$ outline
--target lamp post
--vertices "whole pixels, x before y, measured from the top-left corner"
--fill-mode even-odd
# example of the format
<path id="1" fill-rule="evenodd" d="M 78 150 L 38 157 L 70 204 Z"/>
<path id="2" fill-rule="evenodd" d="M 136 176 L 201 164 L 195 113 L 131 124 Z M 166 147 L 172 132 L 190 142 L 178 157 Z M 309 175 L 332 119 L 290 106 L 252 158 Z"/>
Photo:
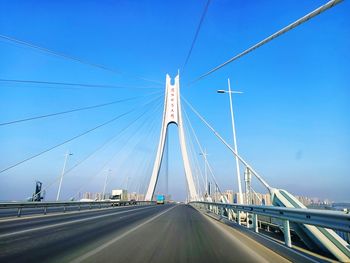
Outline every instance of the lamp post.
<path id="1" fill-rule="evenodd" d="M 107 171 L 105 180 L 103 189 L 102 198 L 104 201 L 105 199 L 105 193 L 107 184 L 108 178 L 111 172 L 111 169 L 107 169 L 109 170 Z"/>
<path id="2" fill-rule="evenodd" d="M 208 197 L 209 194 L 208 187 L 208 182 L 207 167 L 207 159 L 208 153 L 207 155 L 206 148 L 203 153 L 198 153 L 203 156 L 204 162 L 204 166 L 205 182 L 205 193 Z"/>
<path id="3" fill-rule="evenodd" d="M 71 152 L 70 154 L 68 150 L 65 155 L 64 163 L 63 168 L 61 174 L 59 186 L 57 194 L 56 201 L 59 201 L 60 195 L 63 179 L 64 173 L 65 175 L 65 170 L 67 162 L 68 156 L 73 155 Z"/>
<path id="4" fill-rule="evenodd" d="M 232 91 L 231 88 L 230 83 L 230 79 L 228 79 L 228 91 L 224 90 L 217 90 L 217 93 L 228 93 L 229 95 L 230 107 L 231 117 L 232 131 L 234 147 L 236 154 L 238 154 L 237 147 L 236 132 L 235 127 L 234 116 L 232 99 L 232 95 L 233 93 L 237 94 L 241 94 L 244 92 L 236 91 Z M 239 160 L 237 156 L 235 156 L 236 164 L 237 180 L 238 184 L 239 198 L 238 203 L 241 204 L 243 203 L 243 196 L 242 192 L 241 181 L 239 165 Z"/>

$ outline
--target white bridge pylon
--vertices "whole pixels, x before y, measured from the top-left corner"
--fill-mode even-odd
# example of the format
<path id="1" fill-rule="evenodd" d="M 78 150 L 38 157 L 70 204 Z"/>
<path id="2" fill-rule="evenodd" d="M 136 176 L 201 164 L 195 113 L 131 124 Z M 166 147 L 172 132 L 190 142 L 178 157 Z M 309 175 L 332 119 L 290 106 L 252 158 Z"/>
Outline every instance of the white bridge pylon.
<path id="1" fill-rule="evenodd" d="M 162 124 L 159 143 L 151 177 L 145 199 L 147 202 L 152 200 L 157 183 L 162 160 L 164 151 L 165 141 L 167 137 L 168 126 L 173 123 L 178 126 L 180 146 L 183 160 L 187 184 L 189 192 L 190 201 L 194 201 L 198 199 L 195 184 L 193 178 L 190 164 L 187 151 L 181 108 L 180 98 L 180 94 L 179 75 L 176 76 L 174 85 L 171 85 L 171 78 L 167 73 L 166 78 L 166 85 L 164 107 Z"/>

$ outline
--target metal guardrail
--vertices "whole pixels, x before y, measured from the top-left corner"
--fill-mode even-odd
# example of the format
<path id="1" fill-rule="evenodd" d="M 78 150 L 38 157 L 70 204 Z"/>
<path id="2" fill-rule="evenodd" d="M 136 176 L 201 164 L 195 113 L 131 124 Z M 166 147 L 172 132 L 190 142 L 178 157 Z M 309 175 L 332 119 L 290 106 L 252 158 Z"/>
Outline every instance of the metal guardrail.
<path id="1" fill-rule="evenodd" d="M 350 232 L 350 214 L 345 212 L 324 210 L 291 208 L 268 206 L 247 205 L 227 204 L 222 203 L 200 202 L 191 202 L 191 204 L 196 205 L 215 206 L 220 208 L 231 209 L 238 212 L 245 212 L 247 213 L 261 215 L 288 221 L 293 222 L 317 226 L 327 228 Z"/>
<path id="2" fill-rule="evenodd" d="M 234 211 L 236 215 L 236 222 L 241 225 L 242 214 L 247 214 L 246 218 L 248 222 L 248 214 L 252 219 L 252 225 L 247 223 L 247 227 L 253 228 L 254 232 L 259 233 L 258 215 L 273 218 L 280 220 L 282 224 L 281 226 L 284 236 L 285 245 L 292 248 L 290 228 L 290 222 L 297 223 L 319 227 L 347 232 L 350 232 L 350 214 L 345 212 L 337 211 L 329 211 L 309 209 L 290 208 L 269 206 L 245 205 L 231 204 L 208 202 L 202 202 L 199 201 L 195 202 L 189 202 L 195 207 L 199 209 L 210 211 L 222 216 L 228 215 L 230 211 Z"/>
<path id="3" fill-rule="evenodd" d="M 75 207 L 79 211 L 83 208 L 89 208 L 87 209 L 98 208 L 105 208 L 113 206 L 118 206 L 141 205 L 150 205 L 156 203 L 153 201 L 116 201 L 110 200 L 112 201 L 78 201 L 56 202 L 55 201 L 49 202 L 4 202 L 0 203 L 0 210 L 11 209 L 17 209 L 17 216 L 20 217 L 23 209 L 38 208 L 43 208 L 43 214 L 46 214 L 48 208 L 63 208 L 62 212 L 66 212 L 67 208 L 70 207 L 70 208 Z"/>

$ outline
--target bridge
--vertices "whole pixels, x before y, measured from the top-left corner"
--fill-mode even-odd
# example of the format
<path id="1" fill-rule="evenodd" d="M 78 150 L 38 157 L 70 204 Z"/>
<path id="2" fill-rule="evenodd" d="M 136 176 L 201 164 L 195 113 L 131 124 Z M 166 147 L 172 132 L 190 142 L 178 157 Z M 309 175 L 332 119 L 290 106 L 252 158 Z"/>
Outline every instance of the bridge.
<path id="1" fill-rule="evenodd" d="M 72 149 L 66 151 L 62 169 L 58 177 L 49 183 L 36 182 L 34 194 L 26 201 L 0 201 L 0 262 L 336 262 L 350 262 L 350 211 L 309 209 L 295 196 L 287 190 L 277 187 L 249 161 L 249 156 L 243 156 L 238 152 L 232 95 L 242 92 L 231 89 L 231 83 L 228 78 L 227 89 L 216 92 L 228 94 L 233 144 L 229 142 L 187 97 L 182 95 L 182 89 L 190 89 L 199 82 L 237 60 L 313 18 L 337 6 L 342 1 L 334 0 L 328 2 L 187 83 L 182 84 L 182 75 L 189 61 L 211 1 L 207 0 L 197 30 L 183 66 L 176 76 L 166 74 L 164 83 L 126 73 L 5 35 L 0 35 L 1 40 L 112 73 L 163 86 L 146 95 L 125 98 L 105 103 L 13 120 L 0 123 L 1 128 L 18 124 L 121 104 L 120 112 L 112 118 L 47 148 L 1 168 L 0 175 L 4 175 L 74 141 L 128 116 L 131 120 L 114 135 L 106 140 L 91 153 L 69 167 L 70 160 L 75 154 Z M 202 125 L 229 155 L 235 169 L 234 182 L 238 192 L 232 200 L 222 189 L 226 186 L 220 184 L 206 149 L 208 141 L 201 141 L 196 126 Z M 117 153 L 98 163 L 103 164 L 99 172 L 88 178 L 84 178 L 75 194 L 69 193 L 69 198 L 64 198 L 67 177 L 99 151 L 104 151 L 117 140 L 122 141 Z M 112 189 L 113 179 L 112 170 L 107 168 L 112 162 L 122 164 L 129 162 L 127 172 L 142 175 L 135 180 L 135 193 L 126 198 L 107 193 Z M 185 177 L 186 200 L 177 201 L 169 197 L 169 165 L 172 161 L 182 164 Z M 70 88 L 129 89 L 121 86 L 26 80 L 0 79 L 6 83 L 22 83 Z M 175 160 L 169 159 L 170 137 L 175 127 L 178 134 L 181 158 Z M 82 197 L 80 192 L 99 175 L 98 180 L 104 190 L 93 198 L 89 195 Z M 152 142 L 153 151 L 145 150 L 140 156 L 142 163 L 138 165 L 135 147 Z M 128 174 L 120 184 L 125 191 L 131 189 Z M 157 203 L 157 196 L 166 196 L 165 204 Z M 46 196 L 56 186 L 57 190 L 51 199 Z M 203 157 L 204 169 L 200 167 L 198 156 Z M 255 190 L 267 192 L 263 197 Z M 155 134 L 157 143 L 150 138 Z M 136 107 L 131 107 L 133 102 L 137 102 Z"/>

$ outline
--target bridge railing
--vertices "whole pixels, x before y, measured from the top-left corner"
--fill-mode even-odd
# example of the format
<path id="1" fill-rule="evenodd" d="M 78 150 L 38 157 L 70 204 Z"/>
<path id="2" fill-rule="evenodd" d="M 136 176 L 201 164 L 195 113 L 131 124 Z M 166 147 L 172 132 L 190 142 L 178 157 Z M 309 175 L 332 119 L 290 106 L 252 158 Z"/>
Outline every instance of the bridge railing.
<path id="1" fill-rule="evenodd" d="M 242 222 L 242 215 L 245 215 L 246 220 L 252 219 L 252 225 L 246 224 L 247 227 L 252 227 L 255 232 L 259 232 L 258 221 L 258 215 L 265 216 L 279 220 L 282 222 L 282 230 L 284 235 L 285 243 L 288 247 L 291 247 L 290 223 L 298 223 L 347 232 L 350 233 L 350 214 L 345 212 L 324 210 L 290 208 L 270 206 L 247 205 L 231 204 L 208 202 L 190 202 L 193 206 L 201 210 L 210 211 L 222 216 L 229 216 L 230 210 L 235 212 L 236 217 L 235 220 L 240 226 Z"/>
<path id="2" fill-rule="evenodd" d="M 119 206 L 142 205 L 149 205 L 156 203 L 153 201 L 119 201 L 108 200 L 104 201 L 76 201 L 58 202 L 54 201 L 50 202 L 0 202 L 0 211 L 13 210 L 17 210 L 17 215 L 19 218 L 22 214 L 22 210 L 27 209 L 42 209 L 42 213 L 45 214 L 48 212 L 48 208 L 62 208 L 62 212 L 66 212 L 68 207 L 72 211 L 84 209 L 103 208 L 107 208 L 113 206 Z"/>

